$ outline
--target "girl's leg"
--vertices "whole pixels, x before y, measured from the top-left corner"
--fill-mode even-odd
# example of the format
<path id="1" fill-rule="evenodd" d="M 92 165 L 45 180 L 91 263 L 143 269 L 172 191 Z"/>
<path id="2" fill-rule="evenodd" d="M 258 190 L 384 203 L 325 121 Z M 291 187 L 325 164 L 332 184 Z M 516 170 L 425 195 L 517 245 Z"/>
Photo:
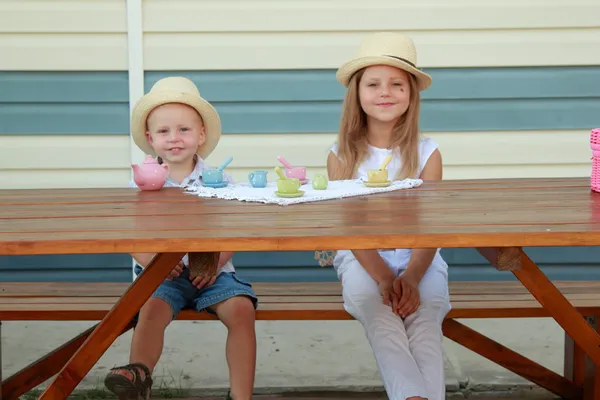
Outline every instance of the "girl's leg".
<path id="1" fill-rule="evenodd" d="M 450 309 L 447 279 L 445 273 L 435 270 L 429 270 L 424 276 L 419 285 L 421 304 L 415 313 L 407 317 L 404 322 L 409 340 L 410 350 L 419 367 L 425 383 L 429 400 L 445 400 L 445 390 L 442 321 Z"/>
<path id="2" fill-rule="evenodd" d="M 231 396 L 232 400 L 251 400 L 254 386 L 256 358 L 255 310 L 253 302 L 247 296 L 236 296 L 223 301 L 211 307 L 228 330 L 226 345 L 226 357 L 230 374 Z"/>
<path id="3" fill-rule="evenodd" d="M 352 259 L 338 267 L 338 274 L 342 283 L 345 309 L 362 324 L 373 352 L 387 393 L 390 400 L 404 400 L 410 398 L 427 398 L 426 386 L 418 366 L 410 351 L 409 342 L 403 321 L 400 317 L 393 313 L 391 307 L 384 305 L 376 283 L 357 260 Z"/>

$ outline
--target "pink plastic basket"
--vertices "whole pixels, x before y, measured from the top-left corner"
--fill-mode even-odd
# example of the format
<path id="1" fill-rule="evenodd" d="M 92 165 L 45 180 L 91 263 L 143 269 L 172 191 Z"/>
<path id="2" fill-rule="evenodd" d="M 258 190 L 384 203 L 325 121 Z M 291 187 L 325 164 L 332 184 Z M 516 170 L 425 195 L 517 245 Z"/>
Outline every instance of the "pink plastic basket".
<path id="1" fill-rule="evenodd" d="M 600 192 L 600 128 L 596 128 L 591 130 L 590 137 L 590 146 L 592 150 L 592 168 L 590 180 L 591 189 L 596 192 Z"/>
<path id="2" fill-rule="evenodd" d="M 590 146 L 592 150 L 600 151 L 600 128 L 596 128 L 591 130 L 590 137 Z"/>
<path id="3" fill-rule="evenodd" d="M 592 169 L 590 182 L 591 184 L 591 189 L 596 192 L 600 192 L 600 158 L 596 157 L 592 157 Z"/>

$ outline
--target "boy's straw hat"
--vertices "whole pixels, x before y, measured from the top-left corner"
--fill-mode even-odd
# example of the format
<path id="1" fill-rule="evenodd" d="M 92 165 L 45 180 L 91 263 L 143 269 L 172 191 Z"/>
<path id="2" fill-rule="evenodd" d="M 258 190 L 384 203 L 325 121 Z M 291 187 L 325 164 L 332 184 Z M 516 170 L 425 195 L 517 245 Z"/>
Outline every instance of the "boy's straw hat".
<path id="1" fill-rule="evenodd" d="M 138 146 L 142 150 L 147 154 L 156 156 L 148 142 L 145 133 L 147 130 L 146 121 L 149 114 L 156 107 L 169 103 L 181 103 L 193 107 L 200 115 L 204 123 L 206 139 L 204 144 L 197 149 L 197 153 L 201 158 L 205 158 L 214 150 L 220 139 L 221 133 L 221 123 L 217 112 L 211 105 L 211 104 L 202 98 L 195 84 L 189 79 L 182 77 L 167 77 L 156 82 L 148 93 L 141 98 L 136 104 L 132 112 L 131 132 L 133 140 Z"/>
<path id="2" fill-rule="evenodd" d="M 412 74 L 416 77 L 419 90 L 423 90 L 429 87 L 431 83 L 431 77 L 417 68 L 417 51 L 411 38 L 403 34 L 391 32 L 380 32 L 378 33 L 370 34 L 361 41 L 357 52 L 355 58 L 342 65 L 338 70 L 336 75 L 337 80 L 342 84 L 347 87 L 352 75 L 362 68 L 374 65 L 387 65 L 399 68 L 407 72 Z"/>

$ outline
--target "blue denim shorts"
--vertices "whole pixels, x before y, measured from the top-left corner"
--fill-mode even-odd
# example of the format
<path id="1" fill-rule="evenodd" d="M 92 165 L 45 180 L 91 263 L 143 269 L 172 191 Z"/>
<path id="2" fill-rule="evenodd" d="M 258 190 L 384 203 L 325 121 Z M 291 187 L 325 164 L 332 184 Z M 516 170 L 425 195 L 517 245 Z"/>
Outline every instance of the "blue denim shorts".
<path id="1" fill-rule="evenodd" d="M 180 275 L 172 280 L 164 280 L 151 297 L 160 298 L 169 304 L 173 312 L 174 319 L 182 309 L 187 308 L 195 309 L 198 312 L 206 311 L 214 315 L 217 315 L 210 307 L 227 299 L 238 296 L 248 296 L 252 301 L 255 308 L 257 307 L 258 301 L 250 283 L 240 278 L 233 272 L 221 272 L 214 283 L 210 286 L 199 289 L 193 285 L 189 278 L 190 272 L 188 268 L 184 268 Z M 142 272 L 142 268 L 136 264 L 134 271 L 137 276 Z"/>

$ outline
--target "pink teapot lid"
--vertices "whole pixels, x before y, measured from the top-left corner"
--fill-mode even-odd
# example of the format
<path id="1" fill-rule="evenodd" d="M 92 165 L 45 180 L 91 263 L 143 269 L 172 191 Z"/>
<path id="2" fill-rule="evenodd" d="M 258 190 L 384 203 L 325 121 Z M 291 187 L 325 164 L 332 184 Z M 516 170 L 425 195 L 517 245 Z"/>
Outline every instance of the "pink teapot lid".
<path id="1" fill-rule="evenodd" d="M 144 160 L 143 164 L 158 164 L 158 162 L 155 158 L 148 154 Z"/>

